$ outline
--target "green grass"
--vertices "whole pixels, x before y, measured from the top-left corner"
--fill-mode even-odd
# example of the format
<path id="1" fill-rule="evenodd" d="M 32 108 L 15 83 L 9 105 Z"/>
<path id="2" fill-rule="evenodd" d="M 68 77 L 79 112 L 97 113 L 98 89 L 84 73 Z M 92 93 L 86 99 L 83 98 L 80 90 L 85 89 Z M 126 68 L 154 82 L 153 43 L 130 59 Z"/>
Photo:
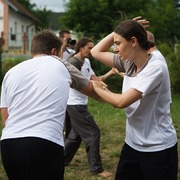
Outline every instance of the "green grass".
<path id="1" fill-rule="evenodd" d="M 116 169 L 117 164 L 119 159 L 119 155 L 124 142 L 125 134 L 125 115 L 123 110 L 118 109 L 114 108 L 110 105 L 103 103 L 101 103 L 91 99 L 89 99 L 89 110 L 94 117 L 101 130 L 101 155 L 104 168 L 114 174 Z M 82 144 L 70 165 L 65 168 L 65 180 L 101 180 L 104 179 L 97 176 L 90 175 L 85 150 L 84 145 Z M 173 102 L 171 112 L 173 119 L 174 125 L 177 131 L 178 137 L 178 150 L 180 150 L 180 115 L 179 111 L 180 103 L 180 95 L 173 95 Z M 4 172 L 1 161 L 0 162 L 0 180 L 5 180 L 7 179 Z M 178 179 L 180 180 L 180 162 L 179 165 L 179 171 Z M 113 180 L 114 176 L 108 179 Z"/>

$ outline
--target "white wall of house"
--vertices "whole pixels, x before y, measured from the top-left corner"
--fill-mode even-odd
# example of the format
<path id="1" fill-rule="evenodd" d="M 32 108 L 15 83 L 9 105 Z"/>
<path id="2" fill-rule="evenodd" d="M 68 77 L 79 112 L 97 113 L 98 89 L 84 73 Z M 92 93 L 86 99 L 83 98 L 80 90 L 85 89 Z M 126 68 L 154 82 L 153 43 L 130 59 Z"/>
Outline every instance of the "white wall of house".
<path id="1" fill-rule="evenodd" d="M 23 43 L 23 33 L 26 32 L 27 38 L 27 49 L 30 49 L 31 40 L 33 35 L 34 35 L 35 31 L 35 26 L 31 20 L 25 16 L 14 11 L 15 10 L 10 9 L 9 12 L 9 47 L 12 48 L 18 48 L 22 47 Z"/>
<path id="2" fill-rule="evenodd" d="M 4 11 L 2 2 L 0 0 L 0 34 L 3 30 L 3 17 Z"/>

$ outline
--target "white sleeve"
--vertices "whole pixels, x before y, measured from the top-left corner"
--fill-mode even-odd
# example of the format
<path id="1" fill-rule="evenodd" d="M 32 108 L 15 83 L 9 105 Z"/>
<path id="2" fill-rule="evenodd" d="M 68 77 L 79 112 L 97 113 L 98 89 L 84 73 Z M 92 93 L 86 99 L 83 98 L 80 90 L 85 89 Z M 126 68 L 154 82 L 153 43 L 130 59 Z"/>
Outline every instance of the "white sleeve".
<path id="1" fill-rule="evenodd" d="M 143 93 L 143 96 L 150 93 L 156 89 L 158 91 L 159 87 L 160 88 L 162 81 L 164 77 L 162 66 L 155 63 L 152 64 L 152 65 L 145 67 L 143 71 L 139 73 L 136 80 L 137 80 L 135 84 L 134 82 L 133 88 L 134 88 Z"/>
<path id="2" fill-rule="evenodd" d="M 0 108 L 8 107 L 7 98 L 5 91 L 4 84 L 4 83 L 2 83 L 1 96 L 1 101 Z"/>
<path id="3" fill-rule="evenodd" d="M 80 91 L 86 87 L 88 85 L 89 81 L 89 80 L 82 75 L 81 71 L 80 71 L 74 66 L 66 61 L 64 63 L 69 72 L 71 76 L 72 81 L 71 88 L 73 88 L 79 91 Z"/>

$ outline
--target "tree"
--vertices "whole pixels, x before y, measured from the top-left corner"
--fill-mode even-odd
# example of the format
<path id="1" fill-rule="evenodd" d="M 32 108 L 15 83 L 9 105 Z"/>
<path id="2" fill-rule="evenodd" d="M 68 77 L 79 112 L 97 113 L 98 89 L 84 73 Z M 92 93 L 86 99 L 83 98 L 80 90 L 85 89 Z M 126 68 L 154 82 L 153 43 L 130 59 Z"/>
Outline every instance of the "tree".
<path id="1" fill-rule="evenodd" d="M 146 13 L 147 17 L 151 20 L 151 31 L 155 34 L 156 38 L 162 42 L 169 41 L 169 42 L 173 42 L 176 40 L 174 39 L 180 38 L 180 23 L 179 25 L 180 19 L 180 12 L 178 8 L 177 7 L 175 2 L 171 0 L 159 0 L 155 1 L 152 1 L 152 3 Z"/>
<path id="2" fill-rule="evenodd" d="M 22 5 L 33 14 L 35 15 L 35 16 L 39 21 L 38 25 L 37 23 L 36 25 L 36 29 L 41 30 L 39 29 L 48 28 L 49 26 L 49 18 L 52 13 L 52 11 L 48 10 L 45 8 L 41 9 L 43 10 L 37 8 L 36 4 L 32 3 L 31 4 L 29 0 L 16 0 Z"/>
<path id="3" fill-rule="evenodd" d="M 30 1 L 28 0 L 17 0 L 20 4 L 24 6 L 25 8 L 31 12 L 32 12 L 35 7 L 36 9 L 36 4 L 28 2 Z"/>
<path id="4" fill-rule="evenodd" d="M 108 16 L 109 12 L 109 2 L 111 1 L 102 0 L 98 0 L 94 1 L 90 0 L 80 0 L 82 1 L 76 0 L 71 0 L 67 5 L 67 11 L 63 17 L 61 19 L 65 25 L 68 28 L 78 32 L 82 32 L 86 35 L 95 37 L 100 38 L 102 34 L 109 32 L 112 30 L 112 21 L 110 16 Z"/>
<path id="5" fill-rule="evenodd" d="M 62 27 L 62 24 L 60 20 L 59 22 L 60 17 L 63 16 L 64 13 L 60 12 L 59 13 L 53 12 L 55 13 L 50 14 L 49 19 L 49 27 L 53 30 L 60 30 L 60 27 Z"/>
<path id="6" fill-rule="evenodd" d="M 98 0 L 94 1 L 90 0 L 70 0 L 66 5 L 66 12 L 62 18 L 61 17 L 61 22 L 63 22 L 65 27 L 72 30 L 77 31 L 83 32 L 84 34 L 89 36 L 98 39 L 110 32 L 114 29 L 114 26 L 125 18 L 132 18 L 140 15 L 144 18 L 150 20 L 151 24 L 150 30 L 155 34 L 157 40 L 164 41 L 178 39 L 180 35 L 180 17 L 179 0 L 134 0 L 132 3 L 132 0 Z"/>
<path id="7" fill-rule="evenodd" d="M 53 11 L 47 10 L 45 7 L 43 10 L 39 9 L 34 10 L 34 12 L 33 12 L 36 17 L 40 20 L 40 23 L 36 25 L 36 29 L 39 30 L 46 28 L 49 28 L 50 24 L 49 17 L 51 16 L 52 12 Z"/>

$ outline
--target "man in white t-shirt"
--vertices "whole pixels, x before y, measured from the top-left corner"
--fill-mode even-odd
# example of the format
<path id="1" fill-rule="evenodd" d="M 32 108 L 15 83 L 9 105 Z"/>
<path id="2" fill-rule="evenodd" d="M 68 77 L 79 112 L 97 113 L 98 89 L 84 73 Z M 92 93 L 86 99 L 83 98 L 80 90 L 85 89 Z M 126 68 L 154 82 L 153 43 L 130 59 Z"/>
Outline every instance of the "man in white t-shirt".
<path id="1" fill-rule="evenodd" d="M 72 41 L 72 36 L 70 31 L 68 30 L 62 30 L 59 32 L 59 36 L 63 44 L 62 45 L 61 50 L 61 54 L 60 56 L 63 61 L 65 61 L 69 59 L 75 52 L 75 49 L 74 48 L 76 44 L 76 40 L 74 38 Z"/>
<path id="2" fill-rule="evenodd" d="M 72 40 L 72 35 L 70 31 L 68 30 L 62 30 L 59 32 L 59 36 L 62 42 L 61 50 L 60 55 L 61 58 L 63 62 L 68 60 L 75 52 L 75 50 L 76 40 Z M 70 118 L 68 114 L 69 113 L 66 113 L 64 127 L 64 136 L 66 139 L 71 129 L 71 125 Z"/>
<path id="3" fill-rule="evenodd" d="M 155 38 L 152 32 L 148 31 L 147 32 L 147 37 L 149 41 L 150 41 L 152 46 L 148 51 L 150 54 L 154 54 L 152 55 L 154 56 L 158 59 L 165 63 L 166 63 L 166 61 L 164 57 L 161 52 L 157 49 L 155 42 Z"/>
<path id="4" fill-rule="evenodd" d="M 9 179 L 31 179 L 35 180 L 44 179 L 52 180 L 63 179 L 64 173 L 64 140 L 63 131 L 65 115 L 70 86 L 90 96 L 99 99 L 93 92 L 92 83 L 82 76 L 81 72 L 79 71 L 72 65 L 67 62 L 62 62 L 58 57 L 62 43 L 60 39 L 52 32 L 48 30 L 42 30 L 35 35 L 32 40 L 31 51 L 33 58 L 25 61 L 17 65 L 8 71 L 5 76 L 2 83 L 1 102 L 1 113 L 4 126 L 1 138 L 1 154 L 3 165 Z"/>

